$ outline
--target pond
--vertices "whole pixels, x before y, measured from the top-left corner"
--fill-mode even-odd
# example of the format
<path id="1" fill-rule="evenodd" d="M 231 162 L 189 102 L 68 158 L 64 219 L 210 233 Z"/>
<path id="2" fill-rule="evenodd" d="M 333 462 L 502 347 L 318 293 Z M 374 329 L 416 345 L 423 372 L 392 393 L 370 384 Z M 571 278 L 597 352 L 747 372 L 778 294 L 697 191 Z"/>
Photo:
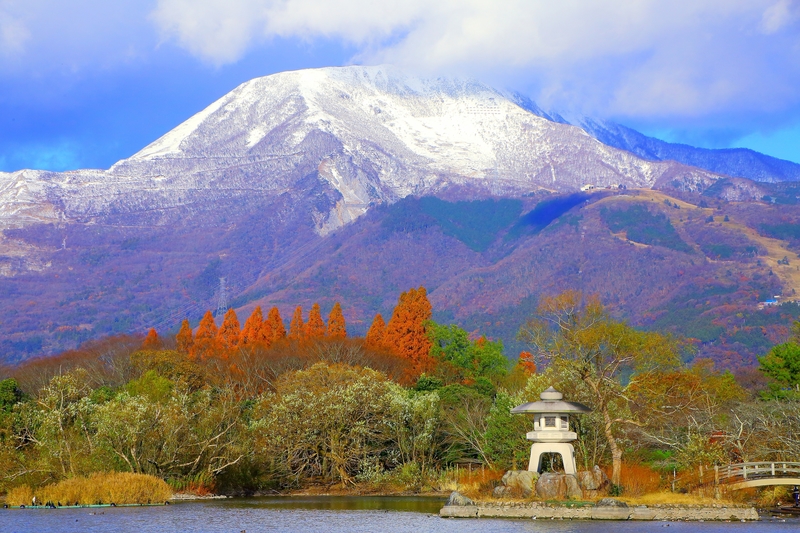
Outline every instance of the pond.
<path id="1" fill-rule="evenodd" d="M 181 502 L 168 506 L 66 509 L 0 509 L 0 533 L 73 533 L 84 532 L 159 533 L 168 531 L 196 533 L 257 533 L 261 532 L 346 533 L 474 533 L 559 532 L 624 533 L 660 531 L 667 526 L 671 532 L 736 532 L 747 533 L 765 531 L 779 533 L 799 530 L 800 519 L 765 519 L 755 523 L 615 522 L 585 521 L 473 519 L 441 519 L 437 514 L 445 499 L 426 497 L 261 497 L 257 498 Z"/>

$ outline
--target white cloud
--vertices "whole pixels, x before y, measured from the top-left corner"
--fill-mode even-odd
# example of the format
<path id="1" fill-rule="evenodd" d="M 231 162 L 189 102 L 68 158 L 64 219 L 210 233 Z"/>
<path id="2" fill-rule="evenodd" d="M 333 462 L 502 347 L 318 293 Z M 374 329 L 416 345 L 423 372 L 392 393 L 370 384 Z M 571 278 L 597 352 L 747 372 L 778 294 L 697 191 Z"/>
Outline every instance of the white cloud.
<path id="1" fill-rule="evenodd" d="M 215 65 L 220 65 L 238 60 L 253 44 L 270 37 L 296 37 L 312 39 L 319 37 L 334 37 L 359 44 L 363 44 L 386 37 L 399 28 L 410 23 L 424 11 L 425 3 L 418 0 L 351 0 L 341 1 L 301 0 L 235 0 L 231 1 L 209 0 L 162 0 L 150 16 L 167 38 L 174 38 L 190 52 Z"/>
<path id="2" fill-rule="evenodd" d="M 12 16 L 8 13 L 0 10 L 0 54 L 7 56 L 17 56 L 23 52 L 26 43 L 30 38 L 30 33 L 27 27 L 19 20 Z"/>
<path id="3" fill-rule="evenodd" d="M 760 26 L 761 30 L 766 34 L 772 34 L 782 29 L 786 26 L 797 20 L 800 9 L 796 0 L 779 0 L 764 11 Z"/>
<path id="4" fill-rule="evenodd" d="M 155 7 L 155 0 L 0 0 L 0 72 L 51 72 L 55 70 L 74 72 L 90 67 L 104 68 L 126 63 L 133 57 L 154 46 L 156 34 L 146 15 Z"/>
<path id="5" fill-rule="evenodd" d="M 172 39 L 205 61 L 218 65 L 235 62 L 260 42 L 278 36 L 312 40 L 321 37 L 339 39 L 360 49 L 354 60 L 367 63 L 387 62 L 435 73 L 453 71 L 529 88 L 544 104 L 579 107 L 578 111 L 632 116 L 673 115 L 696 116 L 733 111 L 758 113 L 772 106 L 800 105 L 800 93 L 795 89 L 800 81 L 800 38 L 797 25 L 797 0 L 559 0 L 269 0 L 159 0 L 152 17 L 166 39 Z"/>

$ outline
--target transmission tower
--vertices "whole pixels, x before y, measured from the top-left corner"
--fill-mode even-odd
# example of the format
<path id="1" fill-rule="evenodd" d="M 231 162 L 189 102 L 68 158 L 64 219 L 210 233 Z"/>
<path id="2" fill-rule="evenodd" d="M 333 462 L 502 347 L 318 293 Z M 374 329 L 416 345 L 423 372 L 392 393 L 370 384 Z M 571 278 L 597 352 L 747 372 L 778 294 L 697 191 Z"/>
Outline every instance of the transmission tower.
<path id="1" fill-rule="evenodd" d="M 220 283 L 219 287 L 217 307 L 215 314 L 215 317 L 223 317 L 228 309 L 228 303 L 226 285 L 226 279 L 223 277 L 219 278 Z"/>

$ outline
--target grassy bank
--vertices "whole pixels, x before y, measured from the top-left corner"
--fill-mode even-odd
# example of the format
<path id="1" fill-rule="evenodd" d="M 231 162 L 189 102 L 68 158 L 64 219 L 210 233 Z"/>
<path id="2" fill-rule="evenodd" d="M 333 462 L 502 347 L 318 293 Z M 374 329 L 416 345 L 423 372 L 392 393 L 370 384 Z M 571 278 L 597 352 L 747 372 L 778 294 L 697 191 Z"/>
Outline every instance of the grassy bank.
<path id="1" fill-rule="evenodd" d="M 172 491 L 164 481 L 154 476 L 119 472 L 97 473 L 87 477 L 78 477 L 67 479 L 57 483 L 35 488 L 25 485 L 11 489 L 8 493 L 6 501 L 10 506 L 31 505 L 35 496 L 38 505 L 49 503 L 66 505 L 121 504 L 138 504 L 163 503 L 171 497 Z"/>

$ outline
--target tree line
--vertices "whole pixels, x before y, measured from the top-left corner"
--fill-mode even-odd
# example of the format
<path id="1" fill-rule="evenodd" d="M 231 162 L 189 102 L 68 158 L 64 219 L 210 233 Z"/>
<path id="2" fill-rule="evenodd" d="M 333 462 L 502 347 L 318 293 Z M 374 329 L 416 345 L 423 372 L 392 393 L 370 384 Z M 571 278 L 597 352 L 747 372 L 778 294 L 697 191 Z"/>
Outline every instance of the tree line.
<path id="1" fill-rule="evenodd" d="M 209 311 L 194 330 L 186 320 L 175 337 L 161 337 L 152 329 L 146 337 L 122 336 L 95 341 L 73 351 L 2 370 L 0 396 L 0 492 L 19 485 L 37 486 L 102 470 L 154 474 L 179 488 L 252 492 L 293 488 L 315 483 L 415 489 L 442 487 L 443 476 L 458 465 L 473 464 L 500 472 L 526 466 L 530 445 L 524 438 L 532 423 L 529 417 L 509 414 L 511 407 L 534 399 L 551 384 L 565 393 L 565 399 L 589 404 L 594 412 L 575 418 L 577 458 L 580 467 L 607 466 L 616 487 L 626 487 L 627 465 L 642 464 L 666 480 L 667 472 L 748 460 L 796 460 L 800 456 L 798 406 L 800 328 L 789 342 L 776 347 L 760 361 L 770 384 L 756 391 L 743 388 L 730 373 L 717 371 L 707 360 L 684 364 L 693 355 L 692 343 L 666 334 L 640 331 L 613 317 L 597 298 L 573 292 L 542 298 L 536 313 L 521 327 L 519 337 L 529 348 L 514 363 L 505 360 L 502 344 L 456 326 L 434 323 L 424 287 L 402 293 L 388 323 L 378 314 L 364 338 L 349 337 L 341 306 L 336 303 L 325 321 L 316 303 L 306 317 L 298 306 L 287 330 L 276 307 L 266 314 L 256 307 L 242 326 L 231 309 L 218 328 Z"/>

